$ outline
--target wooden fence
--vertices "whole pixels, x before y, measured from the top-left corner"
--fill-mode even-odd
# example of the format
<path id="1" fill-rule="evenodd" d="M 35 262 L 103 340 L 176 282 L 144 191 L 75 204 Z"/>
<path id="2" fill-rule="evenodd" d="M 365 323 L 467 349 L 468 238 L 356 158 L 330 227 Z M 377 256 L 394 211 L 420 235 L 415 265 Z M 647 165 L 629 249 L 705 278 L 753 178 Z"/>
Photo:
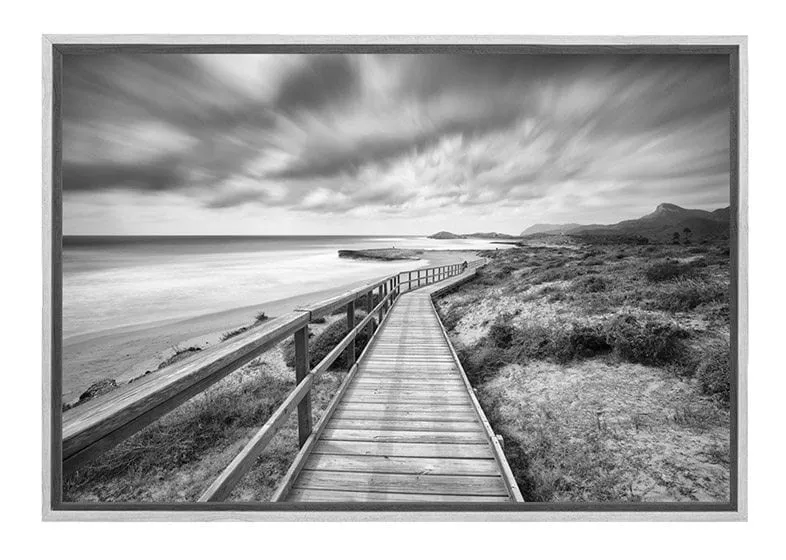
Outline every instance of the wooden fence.
<path id="1" fill-rule="evenodd" d="M 63 417 L 62 460 L 64 474 L 70 473 L 88 460 L 113 447 L 289 337 L 294 336 L 296 386 L 264 425 L 202 495 L 199 501 L 220 501 L 226 499 L 234 487 L 252 466 L 265 447 L 293 412 L 297 409 L 299 442 L 302 454 L 309 448 L 313 433 L 310 390 L 318 376 L 327 370 L 343 352 L 347 352 L 348 364 L 356 367 L 355 338 L 366 328 L 371 334 L 375 326 L 374 317 L 378 318 L 377 331 L 400 293 L 437 282 L 462 273 L 485 262 L 480 259 L 475 261 L 404 271 L 358 287 L 339 295 L 296 310 L 201 352 L 195 357 L 163 369 L 154 375 L 65 412 Z M 310 322 L 332 313 L 342 307 L 346 308 L 347 334 L 313 369 L 309 369 L 308 326 Z M 358 306 L 366 308 L 367 315 L 355 324 L 355 311 Z M 338 400 L 343 390 L 342 385 L 333 401 Z"/>

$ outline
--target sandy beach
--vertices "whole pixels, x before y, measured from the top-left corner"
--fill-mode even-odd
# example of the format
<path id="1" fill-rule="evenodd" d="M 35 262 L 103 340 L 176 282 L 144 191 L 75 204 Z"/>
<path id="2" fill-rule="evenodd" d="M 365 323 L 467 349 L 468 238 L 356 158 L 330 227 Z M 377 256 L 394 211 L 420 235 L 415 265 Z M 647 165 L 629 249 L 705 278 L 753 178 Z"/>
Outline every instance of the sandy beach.
<path id="1" fill-rule="evenodd" d="M 301 306 L 327 298 L 372 280 L 380 276 L 371 276 L 354 282 L 319 291 L 307 293 L 279 300 L 255 303 L 245 306 L 174 321 L 166 321 L 107 330 L 100 332 L 72 336 L 63 341 L 63 398 L 65 403 L 78 399 L 78 395 L 98 379 L 112 378 L 120 383 L 143 374 L 148 370 L 155 370 L 160 363 L 175 353 L 176 349 L 194 346 L 203 348 L 219 343 L 222 333 L 253 323 L 256 312 L 263 311 L 271 318 L 285 314 Z M 459 262 L 475 258 L 476 253 L 465 251 L 426 251 L 424 257 L 429 266 Z M 401 261 L 401 271 L 413 269 L 413 262 Z"/>

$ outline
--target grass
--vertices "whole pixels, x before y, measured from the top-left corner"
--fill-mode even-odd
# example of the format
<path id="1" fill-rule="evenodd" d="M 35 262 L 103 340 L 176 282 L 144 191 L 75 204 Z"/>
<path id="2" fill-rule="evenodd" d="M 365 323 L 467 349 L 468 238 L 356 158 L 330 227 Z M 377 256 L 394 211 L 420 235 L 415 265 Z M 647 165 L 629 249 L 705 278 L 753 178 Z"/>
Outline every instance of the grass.
<path id="1" fill-rule="evenodd" d="M 693 270 L 695 265 L 688 263 L 681 263 L 674 260 L 665 260 L 647 267 L 645 270 L 645 277 L 651 282 L 661 282 L 689 275 Z"/>
<path id="2" fill-rule="evenodd" d="M 526 499 L 539 501 L 584 500 L 723 500 L 728 498 L 728 464 L 730 369 L 729 358 L 729 250 L 724 245 L 615 244 L 604 238 L 597 244 L 567 244 L 563 247 L 527 246 L 483 254 L 492 260 L 477 278 L 439 299 L 436 306 L 495 431 L 504 437 L 506 455 Z"/>
<path id="3" fill-rule="evenodd" d="M 235 337 L 251 329 L 270 319 L 264 311 L 261 311 L 254 315 L 254 321 L 252 324 L 240 327 L 236 329 L 223 333 L 221 337 L 221 341 L 223 342 Z"/>
<path id="4" fill-rule="evenodd" d="M 64 501 L 134 502 L 195 501 L 285 399 L 294 387 L 294 372 L 283 364 L 282 350 L 279 346 L 263 355 L 128 439 L 80 468 L 64 480 Z M 230 497 L 234 500 L 268 500 L 298 451 L 296 414 L 276 435 Z M 344 371 L 326 373 L 316 381 L 311 393 L 315 420 L 326 407 L 343 379 Z"/>

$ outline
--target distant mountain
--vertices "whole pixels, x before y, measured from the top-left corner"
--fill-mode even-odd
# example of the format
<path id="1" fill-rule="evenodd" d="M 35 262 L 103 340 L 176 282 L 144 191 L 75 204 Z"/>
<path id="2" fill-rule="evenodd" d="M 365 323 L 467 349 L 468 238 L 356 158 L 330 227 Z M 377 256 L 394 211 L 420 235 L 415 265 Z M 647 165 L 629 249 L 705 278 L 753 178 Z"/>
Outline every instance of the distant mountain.
<path id="1" fill-rule="evenodd" d="M 481 232 L 466 234 L 455 234 L 444 230 L 427 237 L 434 239 L 465 239 L 469 238 L 490 239 L 517 239 L 517 237 L 512 235 L 495 232 Z"/>
<path id="2" fill-rule="evenodd" d="M 662 203 L 657 206 L 654 212 L 637 219 L 623 221 L 616 224 L 604 226 L 584 226 L 569 230 L 570 235 L 620 235 L 645 237 L 655 241 L 667 241 L 673 239 L 675 232 L 682 239 L 687 237 L 695 241 L 728 236 L 729 230 L 730 208 L 724 208 L 713 211 L 694 209 L 686 209 L 670 203 Z"/>
<path id="3" fill-rule="evenodd" d="M 582 227 L 581 224 L 570 223 L 568 224 L 535 224 L 524 230 L 520 235 L 523 236 L 540 233 L 546 233 L 553 234 L 564 233 L 572 229 Z"/>
<path id="4" fill-rule="evenodd" d="M 654 241 L 672 241 L 676 232 L 683 240 L 686 236 L 694 241 L 729 236 L 730 207 L 710 211 L 695 209 L 686 209 L 671 203 L 662 203 L 651 213 L 639 218 L 608 225 L 594 224 L 590 225 L 568 224 L 537 224 L 526 229 L 521 236 L 532 236 L 538 234 L 559 234 L 607 236 L 622 236 L 645 237 Z"/>

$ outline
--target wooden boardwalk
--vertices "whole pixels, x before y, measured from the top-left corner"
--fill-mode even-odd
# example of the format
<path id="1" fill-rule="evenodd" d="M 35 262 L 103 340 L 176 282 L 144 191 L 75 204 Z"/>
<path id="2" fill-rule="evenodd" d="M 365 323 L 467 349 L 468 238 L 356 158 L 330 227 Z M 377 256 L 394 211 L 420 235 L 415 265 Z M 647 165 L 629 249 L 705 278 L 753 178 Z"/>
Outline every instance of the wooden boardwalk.
<path id="1" fill-rule="evenodd" d="M 505 502 L 522 500 L 501 449 L 475 397 L 432 304 L 431 293 L 441 288 L 438 283 L 400 296 L 358 364 L 358 368 L 318 438 L 284 497 L 286 501 Z"/>

